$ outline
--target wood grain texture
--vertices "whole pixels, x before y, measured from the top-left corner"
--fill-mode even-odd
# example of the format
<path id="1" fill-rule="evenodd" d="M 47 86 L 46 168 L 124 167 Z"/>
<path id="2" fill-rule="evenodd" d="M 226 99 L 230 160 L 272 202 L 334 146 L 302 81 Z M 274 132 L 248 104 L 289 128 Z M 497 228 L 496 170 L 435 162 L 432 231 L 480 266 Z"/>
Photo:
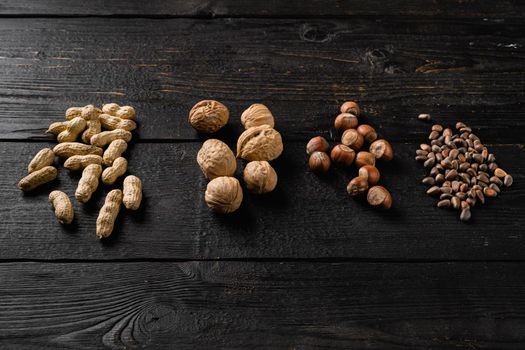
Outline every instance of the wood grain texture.
<path id="1" fill-rule="evenodd" d="M 433 1 L 429 0 L 391 1 L 372 0 L 368 1 L 348 0 L 343 1 L 327 0 L 300 1 L 296 0 L 282 1 L 262 1 L 250 0 L 246 1 L 220 0 L 197 1 L 193 0 L 181 1 L 173 1 L 151 0 L 146 3 L 135 0 L 130 1 L 120 0 L 105 1 L 101 0 L 82 1 L 78 0 L 48 0 L 44 1 L 32 0 L 4 0 L 0 9 L 0 15 L 63 15 L 78 16 L 89 15 L 118 16 L 127 15 L 209 17 L 278 17 L 289 16 L 293 17 L 348 16 L 429 16 L 452 17 L 492 17 L 517 18 L 522 17 L 525 12 L 525 7 L 520 1 L 514 0 L 491 1 L 483 0 L 466 1 L 454 0 L 445 0 Z"/>
<path id="2" fill-rule="evenodd" d="M 181 349 L 362 349 L 521 349 L 525 339 L 522 331 L 524 327 L 525 265 L 521 263 L 437 263 L 433 264 L 319 263 L 190 262 L 186 263 L 116 263 L 90 264 L 0 263 L 0 346 L 4 349 L 121 349 L 137 348 L 158 349 L 174 348 Z"/>
<path id="3" fill-rule="evenodd" d="M 251 103 L 262 102 L 268 105 L 277 117 L 278 126 L 289 140 L 304 140 L 316 134 L 329 135 L 331 124 L 340 103 L 347 99 L 359 100 L 364 110 L 364 121 L 372 122 L 390 140 L 404 142 L 419 141 L 426 132 L 416 117 L 420 112 L 431 113 L 437 121 L 451 124 L 460 119 L 482 130 L 490 143 L 522 143 L 525 126 L 524 104 L 525 68 L 525 24 L 520 21 L 467 20 L 371 18 L 347 20 L 294 19 L 282 20 L 254 19 L 156 19 L 94 18 L 60 19 L 5 19 L 0 22 L 0 72 L 2 76 L 0 83 L 0 140 L 42 139 L 42 131 L 52 122 L 60 119 L 68 106 L 112 101 L 134 105 L 139 112 L 141 140 L 195 140 L 199 137 L 187 124 L 187 113 L 194 103 L 205 98 L 219 99 L 231 109 L 233 132 L 240 132 L 239 116 Z"/>
<path id="4" fill-rule="evenodd" d="M 491 146 L 501 166 L 514 176 L 515 185 L 484 206 L 475 208 L 471 224 L 459 223 L 457 212 L 437 209 L 435 200 L 424 193 L 425 187 L 419 183 L 425 173 L 421 164 L 412 159 L 416 144 L 393 144 L 397 155 L 392 163 L 379 166 L 382 173 L 382 183 L 390 189 L 394 198 L 393 210 L 385 212 L 374 211 L 362 200 L 354 200 L 346 195 L 346 184 L 357 171 L 334 170 L 329 176 L 319 178 L 308 170 L 304 142 L 286 142 L 284 154 L 274 164 L 280 180 L 276 190 L 267 196 L 246 195 L 241 210 L 230 216 L 215 215 L 208 210 L 203 199 L 206 183 L 195 161 L 200 142 L 182 143 L 137 144 L 128 149 L 129 172 L 143 179 L 144 199 L 142 208 L 132 214 L 121 211 L 112 239 L 102 244 L 94 235 L 96 217 L 108 188 L 99 189 L 90 203 L 83 206 L 74 200 L 75 222 L 71 228 L 62 227 L 57 223 L 47 199 L 50 190 L 58 188 L 73 196 L 80 174 L 71 175 L 61 167 L 58 180 L 31 194 L 24 195 L 14 185 L 26 170 L 26 164 L 37 151 L 48 145 L 38 143 L 2 142 L 1 147 L 0 190 L 3 194 L 2 221 L 0 233 L 1 259 L 124 259 L 128 258 L 169 259 L 276 258 L 359 258 L 386 259 L 485 259 L 490 260 L 523 259 L 525 218 L 523 214 L 525 199 L 525 152 L 522 146 Z"/>

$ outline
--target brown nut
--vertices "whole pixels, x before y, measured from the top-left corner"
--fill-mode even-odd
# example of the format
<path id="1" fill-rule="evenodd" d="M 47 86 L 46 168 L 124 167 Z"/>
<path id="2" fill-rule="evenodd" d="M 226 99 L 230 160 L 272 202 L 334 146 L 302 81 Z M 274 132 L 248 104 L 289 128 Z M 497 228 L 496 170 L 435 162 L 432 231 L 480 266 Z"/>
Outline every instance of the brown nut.
<path id="1" fill-rule="evenodd" d="M 343 166 L 347 167 L 351 166 L 354 161 L 356 155 L 354 150 L 347 146 L 342 144 L 338 144 L 332 149 L 331 154 L 331 158 L 334 162 Z"/>
<path id="2" fill-rule="evenodd" d="M 69 224 L 73 221 L 74 215 L 73 207 L 71 202 L 68 196 L 64 192 L 58 191 L 52 191 L 49 195 L 49 201 L 52 205 L 54 209 L 56 218 L 57 218 L 60 224 Z"/>
<path id="3" fill-rule="evenodd" d="M 358 133 L 356 129 L 349 129 L 345 130 L 341 138 L 341 143 L 355 150 L 360 150 L 364 142 L 364 139 L 362 135 Z"/>
<path id="4" fill-rule="evenodd" d="M 362 152 L 358 152 L 355 161 L 356 166 L 360 168 L 361 167 L 365 165 L 375 165 L 376 158 L 375 157 L 372 153 L 364 151 L 360 151 Z"/>
<path id="5" fill-rule="evenodd" d="M 29 164 L 28 167 L 28 173 L 31 173 L 38 170 L 42 169 L 43 167 L 52 165 L 54 161 L 55 157 L 55 155 L 53 151 L 49 148 L 45 148 L 41 150 L 40 150 L 33 158 Z"/>
<path id="6" fill-rule="evenodd" d="M 57 169 L 52 166 L 46 166 L 38 170 L 32 172 L 18 182 L 18 188 L 25 192 L 30 191 L 41 185 L 42 185 L 53 180 L 57 177 L 58 173 Z"/>
<path id="7" fill-rule="evenodd" d="M 324 137 L 320 136 L 317 136 L 313 138 L 307 143 L 306 149 L 306 153 L 309 155 L 317 151 L 322 152 L 327 152 L 329 148 L 329 144 Z"/>
<path id="8" fill-rule="evenodd" d="M 346 101 L 348 102 L 345 102 L 341 105 L 340 110 L 343 113 L 349 113 L 353 114 L 358 117 L 360 114 L 360 109 L 359 105 L 355 102 L 351 101 Z"/>
<path id="9" fill-rule="evenodd" d="M 361 134 L 366 142 L 370 143 L 374 142 L 377 138 L 378 137 L 377 133 L 373 127 L 367 124 L 362 124 L 358 126 L 357 130 L 359 134 Z"/>
<path id="10" fill-rule="evenodd" d="M 197 162 L 203 173 L 207 179 L 211 180 L 217 177 L 224 176 L 233 176 L 236 170 L 237 165 L 237 161 L 231 149 L 223 142 L 217 139 L 209 139 L 203 143 L 203 144 L 197 155 Z"/>
<path id="11" fill-rule="evenodd" d="M 367 200 L 369 204 L 375 207 L 379 207 L 385 209 L 391 208 L 392 204 L 392 198 L 390 193 L 385 187 L 381 186 L 374 186 L 369 189 L 367 196 Z"/>
<path id="12" fill-rule="evenodd" d="M 359 170 L 359 176 L 365 178 L 368 182 L 369 184 L 374 185 L 378 183 L 380 178 L 380 173 L 378 169 L 375 166 L 371 165 L 363 165 Z"/>
<path id="13" fill-rule="evenodd" d="M 252 193 L 259 194 L 267 193 L 273 191 L 276 187 L 278 178 L 276 173 L 270 164 L 266 161 L 254 161 L 247 164 L 243 172 L 243 177 L 246 184 L 247 189 Z"/>
<path id="14" fill-rule="evenodd" d="M 380 160 L 389 161 L 393 159 L 393 150 L 391 144 L 387 141 L 383 139 L 382 139 L 374 141 L 371 145 L 370 144 L 369 150 L 376 158 Z"/>
<path id="15" fill-rule="evenodd" d="M 253 127 L 246 130 L 239 137 L 237 144 L 237 157 L 250 161 L 259 160 L 259 161 L 263 160 L 270 161 L 275 159 L 280 156 L 283 150 L 283 145 L 280 133 L 268 125 L 260 125 L 262 126 Z"/>
<path id="16" fill-rule="evenodd" d="M 352 129 L 357 127 L 358 123 L 358 120 L 356 116 L 350 113 L 340 113 L 336 118 L 334 122 L 334 126 L 337 131 L 343 132 L 348 129 Z"/>
<path id="17" fill-rule="evenodd" d="M 327 173 L 330 168 L 331 162 L 329 157 L 326 153 L 317 151 L 317 152 L 312 153 L 309 159 L 309 167 L 313 172 L 318 173 Z"/>
<path id="18" fill-rule="evenodd" d="M 206 203 L 210 209 L 218 213 L 227 214 L 233 212 L 239 208 L 242 202 L 243 194 L 239 181 L 233 177 L 226 177 L 217 177 L 209 182 L 205 194 L 205 199 Z"/>
<path id="19" fill-rule="evenodd" d="M 229 117 L 229 111 L 227 107 L 218 101 L 212 100 L 203 100 L 193 106 L 189 113 L 189 124 L 198 131 L 204 133 L 212 133 L 217 131 L 227 124 Z"/>
<path id="20" fill-rule="evenodd" d="M 364 193 L 368 190 L 368 183 L 366 179 L 360 176 L 357 176 L 350 181 L 347 186 L 347 191 L 351 196 L 355 196 L 360 195 Z"/>
<path id="21" fill-rule="evenodd" d="M 241 122 L 246 129 L 257 126 L 264 125 L 264 124 L 274 127 L 274 118 L 271 112 L 265 105 L 256 103 L 258 104 L 253 104 L 244 111 L 241 116 Z"/>

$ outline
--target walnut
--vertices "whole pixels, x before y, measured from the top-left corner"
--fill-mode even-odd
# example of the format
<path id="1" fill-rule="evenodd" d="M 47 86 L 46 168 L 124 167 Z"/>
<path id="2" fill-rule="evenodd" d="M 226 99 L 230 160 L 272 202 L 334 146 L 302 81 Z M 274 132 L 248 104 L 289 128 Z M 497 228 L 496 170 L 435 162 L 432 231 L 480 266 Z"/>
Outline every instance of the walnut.
<path id="1" fill-rule="evenodd" d="M 209 208 L 218 213 L 227 214 L 235 211 L 240 207 L 243 197 L 242 189 L 238 180 L 233 177 L 222 176 L 214 179 L 209 182 L 205 193 L 205 200 Z"/>
<path id="2" fill-rule="evenodd" d="M 237 144 L 237 157 L 250 161 L 261 161 L 263 160 L 270 161 L 279 157 L 283 150 L 283 145 L 281 135 L 269 125 L 260 125 L 262 126 L 253 127 L 246 130 L 239 137 Z"/>
<path id="3" fill-rule="evenodd" d="M 227 124 L 229 117 L 229 112 L 226 106 L 217 101 L 211 100 L 203 100 L 194 105 L 189 114 L 189 122 L 193 128 L 202 133 L 212 133 L 217 131 Z"/>
<path id="4" fill-rule="evenodd" d="M 241 122 L 246 129 L 252 127 L 259 126 L 264 124 L 274 127 L 274 117 L 270 111 L 265 105 L 261 104 L 252 104 L 249 108 L 244 111 L 241 116 Z"/>
<path id="5" fill-rule="evenodd" d="M 237 164 L 236 158 L 230 148 L 222 141 L 215 139 L 206 140 L 197 154 L 197 161 L 204 175 L 211 180 L 220 176 L 231 176 L 235 173 Z"/>
<path id="6" fill-rule="evenodd" d="M 249 191 L 256 194 L 260 194 L 267 193 L 273 191 L 277 184 L 278 177 L 275 171 L 270 164 L 266 161 L 254 161 L 247 164 L 244 170 L 243 174 L 244 180 Z"/>

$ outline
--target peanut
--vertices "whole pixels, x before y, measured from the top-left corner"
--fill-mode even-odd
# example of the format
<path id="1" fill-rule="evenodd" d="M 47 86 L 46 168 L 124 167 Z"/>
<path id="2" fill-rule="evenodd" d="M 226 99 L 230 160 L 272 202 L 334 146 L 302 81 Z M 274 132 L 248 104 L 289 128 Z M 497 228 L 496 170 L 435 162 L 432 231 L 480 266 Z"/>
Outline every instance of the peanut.
<path id="1" fill-rule="evenodd" d="M 80 117 L 81 116 L 82 108 L 84 107 L 71 107 L 66 110 L 65 115 L 66 120 L 70 120 L 76 117 Z"/>
<path id="2" fill-rule="evenodd" d="M 139 208 L 142 198 L 142 185 L 141 181 L 137 176 L 129 175 L 124 179 L 123 184 L 123 202 L 125 207 L 130 210 L 135 210 Z"/>
<path id="3" fill-rule="evenodd" d="M 119 139 L 112 141 L 108 147 L 105 151 L 103 157 L 103 161 L 106 166 L 110 166 L 113 164 L 114 160 L 120 157 L 125 152 L 127 148 L 127 144 L 124 140 L 120 139 Z"/>
<path id="4" fill-rule="evenodd" d="M 102 165 L 102 157 L 98 155 L 89 154 L 91 155 L 75 155 L 70 157 L 65 161 L 64 166 L 66 169 L 75 171 L 77 170 L 81 170 L 85 168 L 91 164 L 95 164 Z"/>
<path id="5" fill-rule="evenodd" d="M 102 172 L 102 167 L 98 164 L 89 164 L 84 170 L 78 184 L 75 194 L 77 200 L 82 203 L 86 203 L 91 197 L 97 188 L 99 183 L 99 178 Z"/>
<path id="6" fill-rule="evenodd" d="M 31 161 L 28 166 L 28 173 L 31 173 L 38 170 L 42 169 L 43 167 L 52 165 L 54 161 L 55 157 L 55 155 L 53 151 L 49 148 L 44 148 L 37 153 Z"/>
<path id="7" fill-rule="evenodd" d="M 56 122 L 51 124 L 46 132 L 49 133 L 56 135 L 66 130 L 68 125 L 68 121 L 64 121 L 66 122 Z"/>
<path id="8" fill-rule="evenodd" d="M 65 117 L 67 120 L 71 120 L 77 117 L 81 117 L 87 121 L 88 120 L 95 119 L 98 114 L 102 113 L 102 111 L 94 106 L 92 105 L 87 105 L 83 107 L 71 107 L 66 110 Z"/>
<path id="9" fill-rule="evenodd" d="M 80 117 L 76 117 L 69 121 L 67 126 L 66 130 L 65 130 L 58 134 L 57 139 L 59 143 L 66 142 L 72 142 L 76 140 L 78 136 L 86 127 L 86 121 Z"/>
<path id="10" fill-rule="evenodd" d="M 100 114 L 99 119 L 103 128 L 110 130 L 119 129 L 130 131 L 134 130 L 137 126 L 135 121 L 128 119 L 124 119 L 107 114 Z"/>
<path id="11" fill-rule="evenodd" d="M 123 197 L 122 191 L 118 189 L 114 189 L 108 193 L 106 197 L 105 202 L 99 213 L 96 224 L 96 233 L 97 237 L 101 239 L 110 236 L 113 230 L 114 224 L 119 212 Z"/>
<path id="12" fill-rule="evenodd" d="M 105 131 L 95 135 L 91 138 L 90 143 L 95 146 L 102 147 L 106 146 L 113 141 L 117 139 L 122 139 L 128 143 L 132 138 L 131 132 L 121 129 L 116 129 L 111 131 Z"/>
<path id="13" fill-rule="evenodd" d="M 103 113 L 102 112 L 101 110 L 92 105 L 85 105 L 81 110 L 81 117 L 87 121 L 91 120 L 95 120 L 98 119 L 99 114 Z"/>
<path id="14" fill-rule="evenodd" d="M 52 191 L 49 195 L 49 202 L 51 202 L 53 207 L 54 207 L 55 215 L 58 220 L 60 224 L 69 224 L 73 221 L 74 215 L 73 207 L 71 202 L 68 196 L 64 192 L 58 191 Z"/>
<path id="15" fill-rule="evenodd" d="M 99 119 L 93 119 L 87 121 L 87 127 L 85 131 L 84 131 L 82 135 L 82 139 L 84 143 L 89 144 L 90 142 L 91 137 L 101 132 L 101 123 Z"/>
<path id="16" fill-rule="evenodd" d="M 135 117 L 136 113 L 134 108 L 130 106 L 119 106 L 118 104 L 114 103 L 111 103 L 103 105 L 102 110 L 104 113 L 124 119 L 135 119 Z"/>
<path id="17" fill-rule="evenodd" d="M 33 172 L 28 175 L 19 181 L 18 188 L 25 192 L 30 191 L 41 185 L 51 181 L 57 177 L 58 173 L 57 169 L 52 166 L 46 166 L 41 169 Z"/>
<path id="18" fill-rule="evenodd" d="M 64 158 L 68 158 L 74 155 L 82 155 L 93 154 L 97 155 L 102 156 L 103 152 L 103 149 L 99 147 L 76 142 L 64 142 L 66 143 L 61 143 L 57 145 L 53 148 L 54 155 Z"/>
<path id="19" fill-rule="evenodd" d="M 105 169 L 102 174 L 102 182 L 107 185 L 111 185 L 115 182 L 117 178 L 121 176 L 127 171 L 127 167 L 128 163 L 124 157 L 119 157 L 113 162 L 112 166 Z"/>

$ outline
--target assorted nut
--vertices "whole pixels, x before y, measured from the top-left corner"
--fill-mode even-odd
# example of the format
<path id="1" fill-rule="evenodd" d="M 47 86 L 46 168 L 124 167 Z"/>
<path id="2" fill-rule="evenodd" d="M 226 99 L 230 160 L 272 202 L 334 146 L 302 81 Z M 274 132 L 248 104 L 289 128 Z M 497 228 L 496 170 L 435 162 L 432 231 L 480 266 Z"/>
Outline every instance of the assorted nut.
<path id="1" fill-rule="evenodd" d="M 209 139 L 203 143 L 203 144 L 197 155 L 197 162 L 206 178 L 210 180 L 222 176 L 233 176 L 237 167 L 237 161 L 231 149 L 223 142 L 217 139 Z"/>
<path id="2" fill-rule="evenodd" d="M 243 172 L 243 178 L 247 188 L 251 193 L 262 194 L 270 192 L 274 190 L 277 184 L 278 177 L 275 171 L 271 165 L 266 161 L 252 161 L 247 164 Z"/>
<path id="3" fill-rule="evenodd" d="M 201 133 L 212 133 L 217 131 L 226 125 L 229 119 L 229 111 L 227 107 L 218 101 L 212 100 L 203 100 L 194 105 L 190 111 L 188 120 L 191 126 Z"/>
<path id="4" fill-rule="evenodd" d="M 53 165 L 56 156 L 65 159 L 64 167 L 71 171 L 83 171 L 75 192 L 75 198 L 81 203 L 87 203 L 99 186 L 99 178 L 105 184 L 110 185 L 114 184 L 118 178 L 127 172 L 127 160 L 121 155 L 126 151 L 128 144 L 132 137 L 131 130 L 136 129 L 136 110 L 130 106 L 120 106 L 114 103 L 104 105 L 101 110 L 92 105 L 68 108 L 65 113 L 66 121 L 52 123 L 46 131 L 56 136 L 59 143 L 52 150 L 48 148 L 43 149 L 36 154 L 28 166 L 28 175 L 18 182 L 18 187 L 24 191 L 30 191 L 43 184 L 52 181 L 57 177 L 58 171 Z M 113 190 L 106 196 L 106 202 L 101 210 L 97 224 L 96 233 L 99 238 L 107 237 L 111 234 L 116 216 L 119 211 L 120 204 L 123 200 L 127 209 L 136 210 L 140 205 L 142 197 L 142 183 L 138 177 L 130 175 L 123 181 L 124 195 L 121 190 Z M 73 207 L 67 195 L 59 191 L 52 191 L 49 195 L 49 200 L 53 205 L 57 219 L 62 224 L 70 224 L 74 216 Z M 108 146 L 104 152 L 104 146 Z"/>
<path id="5" fill-rule="evenodd" d="M 370 205 L 388 210 L 392 204 L 391 194 L 383 186 L 374 186 L 369 189 L 369 185 L 376 185 L 380 179 L 380 173 L 376 166 L 376 160 L 387 161 L 393 160 L 393 149 L 389 142 L 379 138 L 378 134 L 374 128 L 367 124 L 359 124 L 360 107 L 356 102 L 348 101 L 341 105 L 340 109 L 341 113 L 335 118 L 334 125 L 335 129 L 342 133 L 341 144 L 334 146 L 328 157 L 329 144 L 322 136 L 316 136 L 309 141 L 306 148 L 309 155 L 308 165 L 311 170 L 318 174 L 323 174 L 329 171 L 331 164 L 330 157 L 335 164 L 348 168 L 354 163 L 358 169 L 359 175 L 351 180 L 347 186 L 347 192 L 352 196 L 362 195 L 368 192 L 367 199 Z M 369 151 L 361 151 L 365 142 L 370 144 Z"/>
<path id="6" fill-rule="evenodd" d="M 508 174 L 496 164 L 496 158 L 466 124 L 459 122 L 455 125 L 457 133 L 453 132 L 451 128 L 444 128 L 440 125 L 434 125 L 429 136 L 430 144 L 421 144 L 416 153 L 416 160 L 421 161 L 429 173 L 426 177 L 422 179 L 422 183 L 431 187 L 427 190 L 427 194 L 438 197 L 437 207 L 442 208 L 452 208 L 460 211 L 460 221 L 467 221 L 471 220 L 471 210 L 477 203 L 484 204 L 486 199 L 495 197 L 500 193 L 502 185 L 508 187 L 512 185 L 512 176 Z"/>

